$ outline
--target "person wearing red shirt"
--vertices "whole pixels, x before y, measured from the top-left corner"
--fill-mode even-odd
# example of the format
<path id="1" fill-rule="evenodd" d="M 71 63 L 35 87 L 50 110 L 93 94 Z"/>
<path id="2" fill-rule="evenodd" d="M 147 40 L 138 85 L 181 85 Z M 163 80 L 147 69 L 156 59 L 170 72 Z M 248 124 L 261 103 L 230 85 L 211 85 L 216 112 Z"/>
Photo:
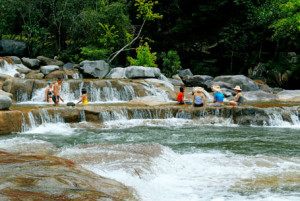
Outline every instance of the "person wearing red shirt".
<path id="1" fill-rule="evenodd" d="M 184 95 L 185 87 L 180 87 L 180 91 L 177 97 L 178 104 L 182 105 L 185 104 L 186 104 L 184 100 Z"/>

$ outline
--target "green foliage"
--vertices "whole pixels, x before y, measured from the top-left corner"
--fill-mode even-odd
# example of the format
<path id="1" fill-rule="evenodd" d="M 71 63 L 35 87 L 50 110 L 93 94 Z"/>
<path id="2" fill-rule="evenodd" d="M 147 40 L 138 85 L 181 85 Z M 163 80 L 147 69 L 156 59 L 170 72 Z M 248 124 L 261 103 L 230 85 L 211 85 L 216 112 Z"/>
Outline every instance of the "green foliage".
<path id="1" fill-rule="evenodd" d="M 300 27 L 300 1 L 298 0 L 287 0 L 282 3 L 279 3 L 279 7 L 280 17 L 273 22 L 270 26 L 270 28 L 274 30 L 273 40 L 274 39 L 288 38 L 295 43 L 299 43 Z"/>
<path id="2" fill-rule="evenodd" d="M 97 47 L 90 45 L 91 46 L 82 47 L 81 49 L 81 53 L 84 57 L 85 59 L 92 60 L 99 60 L 103 59 L 103 60 L 107 58 L 107 55 L 109 55 L 110 51 L 106 49 L 100 49 Z"/>
<path id="3" fill-rule="evenodd" d="M 182 68 L 180 58 L 177 52 L 178 51 L 171 50 L 167 52 L 168 53 L 163 52 L 160 54 L 160 58 L 163 62 L 162 63 L 162 72 L 168 77 L 170 77 L 175 74 L 179 72 Z"/>
<path id="4" fill-rule="evenodd" d="M 155 64 L 156 58 L 157 60 L 156 54 L 155 52 L 151 53 L 151 49 L 148 44 L 147 42 L 143 44 L 145 45 L 140 45 L 136 50 L 137 55 L 137 59 L 130 57 L 127 58 L 130 63 L 130 65 L 140 66 L 153 67 L 157 67 L 157 64 Z"/>
<path id="5" fill-rule="evenodd" d="M 154 1 L 154 2 L 150 0 L 135 0 L 135 2 L 134 4 L 137 8 L 137 13 L 138 11 L 136 18 L 139 19 L 141 18 L 146 21 L 151 21 L 157 19 L 162 19 L 163 16 L 158 13 L 154 13 L 153 10 L 153 6 L 156 4 L 158 4 L 158 1 Z"/>

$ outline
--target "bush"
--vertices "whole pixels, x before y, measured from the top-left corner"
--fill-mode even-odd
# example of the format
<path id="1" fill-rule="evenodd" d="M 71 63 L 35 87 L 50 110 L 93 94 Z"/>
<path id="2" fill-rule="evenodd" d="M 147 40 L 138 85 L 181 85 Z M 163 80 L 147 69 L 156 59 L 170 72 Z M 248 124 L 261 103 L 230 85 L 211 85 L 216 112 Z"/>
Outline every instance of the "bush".
<path id="1" fill-rule="evenodd" d="M 137 55 L 137 59 L 135 59 L 131 57 L 127 57 L 127 58 L 130 63 L 130 65 L 140 66 L 153 67 L 157 67 L 157 64 L 155 64 L 156 59 L 157 59 L 155 51 L 154 53 L 152 53 L 150 52 L 151 48 L 149 46 L 147 42 L 143 45 L 140 45 L 136 50 Z"/>
<path id="2" fill-rule="evenodd" d="M 171 77 L 173 75 L 178 73 L 182 68 L 180 58 L 176 51 L 171 50 L 167 52 L 169 53 L 162 52 L 160 55 L 160 57 L 162 61 L 162 71 L 167 77 Z"/>

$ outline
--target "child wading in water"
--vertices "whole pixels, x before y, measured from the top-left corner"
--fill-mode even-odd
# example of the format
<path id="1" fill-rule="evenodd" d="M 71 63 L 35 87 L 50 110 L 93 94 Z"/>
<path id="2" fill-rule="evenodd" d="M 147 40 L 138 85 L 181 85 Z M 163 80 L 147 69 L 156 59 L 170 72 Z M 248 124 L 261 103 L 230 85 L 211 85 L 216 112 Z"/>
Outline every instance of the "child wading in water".
<path id="1" fill-rule="evenodd" d="M 82 89 L 82 96 L 80 96 L 77 98 L 81 97 L 81 100 L 77 103 L 78 105 L 81 101 L 83 105 L 88 105 L 89 104 L 87 98 L 88 98 L 87 95 L 87 91 L 84 89 Z"/>

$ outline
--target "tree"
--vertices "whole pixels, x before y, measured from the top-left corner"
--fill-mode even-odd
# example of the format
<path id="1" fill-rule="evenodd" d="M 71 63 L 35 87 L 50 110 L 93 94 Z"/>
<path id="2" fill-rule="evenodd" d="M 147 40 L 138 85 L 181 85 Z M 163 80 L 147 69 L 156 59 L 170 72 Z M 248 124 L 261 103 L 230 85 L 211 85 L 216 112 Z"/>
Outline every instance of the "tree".
<path id="1" fill-rule="evenodd" d="M 134 4 L 137 8 L 138 13 L 137 14 L 136 18 L 138 19 L 142 18 L 143 20 L 143 22 L 135 38 L 134 38 L 128 43 L 119 50 L 111 55 L 109 60 L 109 64 L 110 63 L 123 51 L 132 44 L 139 38 L 144 26 L 147 20 L 148 21 L 152 21 L 156 19 L 162 19 L 163 16 L 157 13 L 154 13 L 153 10 L 153 6 L 158 3 L 158 1 L 144 0 L 135 0 L 135 4 Z"/>
<path id="2" fill-rule="evenodd" d="M 157 67 L 157 64 L 155 64 L 156 59 L 157 59 L 155 51 L 154 53 L 151 53 L 151 49 L 148 44 L 147 41 L 144 45 L 140 45 L 136 50 L 137 54 L 137 59 L 131 58 L 133 57 L 128 57 L 128 61 L 130 62 L 130 65 L 140 66 L 153 67 Z"/>

